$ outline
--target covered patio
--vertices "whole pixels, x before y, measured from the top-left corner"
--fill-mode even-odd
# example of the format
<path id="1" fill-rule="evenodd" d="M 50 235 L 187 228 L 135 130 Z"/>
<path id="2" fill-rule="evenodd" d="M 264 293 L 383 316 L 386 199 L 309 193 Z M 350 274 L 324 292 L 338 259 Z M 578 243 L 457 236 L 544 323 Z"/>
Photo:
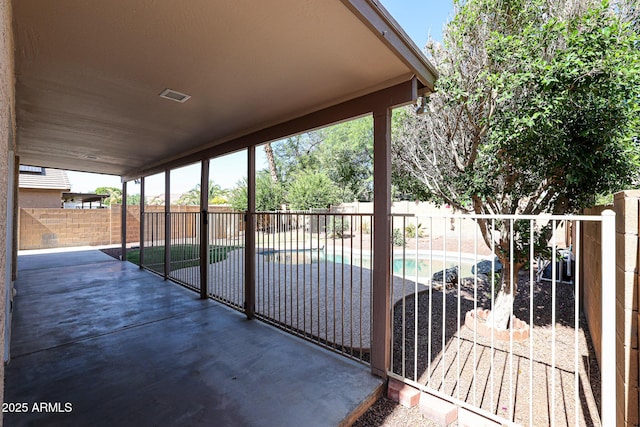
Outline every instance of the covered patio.
<path id="1" fill-rule="evenodd" d="M 230 426 L 287 425 L 334 426 L 347 422 L 362 404 L 378 395 L 383 381 L 371 375 L 366 367 L 260 322 L 249 321 L 240 313 L 211 300 L 199 300 L 194 293 L 131 264 L 119 262 L 99 251 L 90 251 L 21 255 L 19 259 L 19 277 L 13 328 L 12 360 L 6 369 L 5 402 L 29 402 L 28 413 L 5 413 L 6 425 L 156 425 L 221 425 Z M 59 408 L 33 411 L 32 406 L 41 402 L 60 403 Z"/>
<path id="2" fill-rule="evenodd" d="M 0 40 L 3 63 L 12 64 L 3 73 L 2 88 L 8 92 L 6 130 L 8 175 L 7 209 L 5 302 L 8 308 L 13 286 L 17 291 L 4 342 L 11 343 L 5 401 L 56 401 L 72 403 L 74 412 L 58 414 L 7 414 L 8 425 L 59 422 L 89 425 L 200 425 L 260 425 L 339 424 L 378 389 L 390 366 L 390 233 L 380 232 L 373 239 L 371 256 L 377 260 L 372 272 L 370 354 L 360 364 L 250 319 L 261 316 L 256 303 L 256 284 L 262 276 L 255 268 L 256 250 L 245 250 L 240 314 L 210 300 L 207 262 L 200 262 L 198 294 L 169 283 L 172 224 L 176 214 L 166 202 L 159 238 L 164 247 L 161 277 L 94 253 L 66 255 L 34 255 L 17 260 L 17 204 L 11 196 L 17 185 L 17 164 L 117 175 L 122 178 L 122 250 L 127 242 L 127 182 L 141 182 L 140 236 L 146 236 L 145 180 L 161 173 L 165 184 L 165 201 L 170 201 L 171 172 L 187 165 L 200 164 L 200 211 L 195 213 L 198 236 L 190 245 L 199 248 L 199 260 L 209 259 L 208 217 L 209 160 L 246 149 L 248 208 L 242 214 L 246 248 L 256 248 L 255 164 L 258 145 L 366 115 L 373 116 L 375 209 L 372 229 L 390 229 L 390 141 L 392 108 L 415 103 L 432 92 L 438 73 L 379 2 L 369 0 L 252 2 L 188 2 L 113 1 L 89 4 L 80 0 L 57 4 L 39 0 L 0 0 L 0 18 L 11 37 Z M 141 262 L 145 243 L 141 238 Z"/>

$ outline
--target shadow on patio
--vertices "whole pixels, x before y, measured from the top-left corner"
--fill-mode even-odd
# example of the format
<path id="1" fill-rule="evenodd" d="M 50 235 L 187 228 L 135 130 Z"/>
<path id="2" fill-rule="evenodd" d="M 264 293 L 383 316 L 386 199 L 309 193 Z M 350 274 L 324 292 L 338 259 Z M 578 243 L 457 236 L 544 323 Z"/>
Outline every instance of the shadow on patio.
<path id="1" fill-rule="evenodd" d="M 226 425 L 303 425 L 337 426 L 382 384 L 382 380 L 372 376 L 367 367 L 330 352 L 257 321 L 247 321 L 243 315 L 211 300 L 199 300 L 197 294 L 127 263 L 116 261 L 97 250 L 20 256 L 13 322 L 12 360 L 6 369 L 5 402 L 27 402 L 27 413 L 5 413 L 6 425 Z M 36 412 L 32 405 L 41 402 L 60 402 L 59 406 L 49 404 L 47 409 L 61 412 Z"/>

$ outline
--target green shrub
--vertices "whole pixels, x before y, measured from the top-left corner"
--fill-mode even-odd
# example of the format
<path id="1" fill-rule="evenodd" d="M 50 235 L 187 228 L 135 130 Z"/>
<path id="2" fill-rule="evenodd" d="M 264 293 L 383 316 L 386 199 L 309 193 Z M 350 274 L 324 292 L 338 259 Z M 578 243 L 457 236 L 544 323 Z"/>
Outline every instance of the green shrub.
<path id="1" fill-rule="evenodd" d="M 418 238 L 420 238 L 425 237 L 426 233 L 426 232 L 421 223 L 418 223 L 417 228 L 414 223 L 411 223 L 405 227 L 405 229 L 406 237 L 415 238 L 416 238 L 416 233 Z"/>
<path id="2" fill-rule="evenodd" d="M 393 231 L 392 236 L 393 245 L 396 246 L 400 246 L 404 247 L 406 244 L 405 236 L 403 234 L 401 229 L 397 228 L 396 227 Z"/>
<path id="3" fill-rule="evenodd" d="M 334 238 L 343 238 L 344 234 L 349 228 L 349 221 L 343 217 L 339 216 L 332 216 L 327 218 L 326 230 L 327 236 Z"/>

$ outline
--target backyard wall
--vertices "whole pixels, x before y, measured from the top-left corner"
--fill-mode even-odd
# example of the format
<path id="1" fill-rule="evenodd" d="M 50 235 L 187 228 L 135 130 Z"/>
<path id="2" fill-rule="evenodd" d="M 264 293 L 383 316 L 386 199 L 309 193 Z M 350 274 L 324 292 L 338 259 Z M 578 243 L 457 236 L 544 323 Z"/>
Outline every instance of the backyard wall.
<path id="1" fill-rule="evenodd" d="M 590 333 L 598 361 L 600 363 L 601 333 L 601 286 L 602 282 L 601 275 L 601 223 L 585 221 L 581 224 L 582 228 L 581 233 L 581 267 L 580 276 L 583 280 L 581 286 L 581 298 L 583 309 L 589 328 Z M 598 206 L 584 210 L 585 215 L 599 215 L 606 209 L 611 209 L 613 206 Z"/>
<path id="2" fill-rule="evenodd" d="M 615 195 L 613 208 L 616 214 L 616 312 L 603 314 L 616 317 L 617 397 L 617 425 L 633 427 L 640 423 L 639 412 L 640 401 L 638 372 L 640 367 L 638 344 L 640 338 L 638 329 L 640 296 L 638 289 L 639 272 L 638 267 L 638 234 L 639 228 L 638 217 L 640 213 L 640 190 L 619 192 Z M 601 327 L 601 303 L 600 224 L 585 224 L 582 233 L 582 252 L 584 261 L 582 265 L 583 306 L 598 359 L 600 359 Z M 600 206 L 586 210 L 585 214 L 599 215 L 606 207 Z"/>
<path id="3" fill-rule="evenodd" d="M 60 209 L 62 206 L 62 195 L 63 191 L 59 190 L 36 189 L 26 188 L 19 188 L 19 207 L 24 208 L 56 208 Z"/>
<path id="4" fill-rule="evenodd" d="M 20 209 L 19 228 L 19 250 L 80 246 L 94 246 L 116 244 L 121 243 L 121 205 L 114 205 L 109 209 L 60 209 L 24 208 Z M 140 207 L 131 205 L 127 209 L 127 243 L 135 243 L 140 241 Z M 200 212 L 199 206 L 171 206 L 171 212 Z M 178 230 L 173 230 L 171 235 L 175 238 L 182 237 L 181 233 L 192 236 L 195 230 L 185 228 Z M 228 206 L 213 205 L 209 207 L 210 212 L 230 211 Z M 164 212 L 164 206 L 145 206 L 146 212 Z"/>

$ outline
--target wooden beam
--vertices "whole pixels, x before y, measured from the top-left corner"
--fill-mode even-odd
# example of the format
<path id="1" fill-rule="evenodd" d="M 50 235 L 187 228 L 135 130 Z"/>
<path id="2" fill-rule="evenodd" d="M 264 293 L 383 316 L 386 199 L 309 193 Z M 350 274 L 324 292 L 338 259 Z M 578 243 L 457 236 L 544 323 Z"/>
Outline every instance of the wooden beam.
<path id="1" fill-rule="evenodd" d="M 245 304 L 244 302 L 245 313 L 248 319 L 252 319 L 255 314 L 255 216 L 255 177 L 256 173 L 255 166 L 255 146 L 250 146 L 247 150 L 247 174 L 248 178 L 247 183 L 247 210 L 245 214 Z"/>
<path id="2" fill-rule="evenodd" d="M 164 246 L 165 250 L 164 263 L 164 278 L 166 281 L 169 277 L 171 265 L 170 263 L 171 257 L 170 258 L 171 242 L 171 230 L 170 201 L 170 171 L 168 168 L 165 172 L 165 227 Z"/>
<path id="3" fill-rule="evenodd" d="M 200 299 L 208 299 L 208 277 L 209 255 L 208 215 L 209 174 L 209 161 L 204 159 L 201 163 L 200 204 L 201 217 L 200 220 L 200 255 Z"/>
<path id="4" fill-rule="evenodd" d="M 140 262 L 139 268 L 142 269 L 144 264 L 144 254 L 145 232 L 145 179 L 143 176 L 140 180 L 140 234 L 139 249 L 140 253 L 139 264 Z"/>
<path id="5" fill-rule="evenodd" d="M 127 180 L 122 183 L 122 188 L 121 221 L 121 261 L 126 261 L 127 230 Z"/>
<path id="6" fill-rule="evenodd" d="M 289 121 L 243 136 L 225 141 L 219 141 L 208 144 L 208 148 L 147 168 L 138 170 L 132 170 L 123 177 L 124 180 L 129 180 L 158 173 L 168 169 L 173 169 L 245 149 L 249 147 L 284 138 L 362 116 L 377 111 L 408 104 L 416 101 L 418 96 L 418 84 L 416 76 L 407 81 L 352 100 L 347 101 Z"/>
<path id="7" fill-rule="evenodd" d="M 371 369 L 373 374 L 386 378 L 390 365 L 390 348 L 391 332 L 390 303 L 391 249 L 391 116 L 391 108 L 374 112 L 374 213 L 373 248 L 372 331 L 371 356 Z"/>

